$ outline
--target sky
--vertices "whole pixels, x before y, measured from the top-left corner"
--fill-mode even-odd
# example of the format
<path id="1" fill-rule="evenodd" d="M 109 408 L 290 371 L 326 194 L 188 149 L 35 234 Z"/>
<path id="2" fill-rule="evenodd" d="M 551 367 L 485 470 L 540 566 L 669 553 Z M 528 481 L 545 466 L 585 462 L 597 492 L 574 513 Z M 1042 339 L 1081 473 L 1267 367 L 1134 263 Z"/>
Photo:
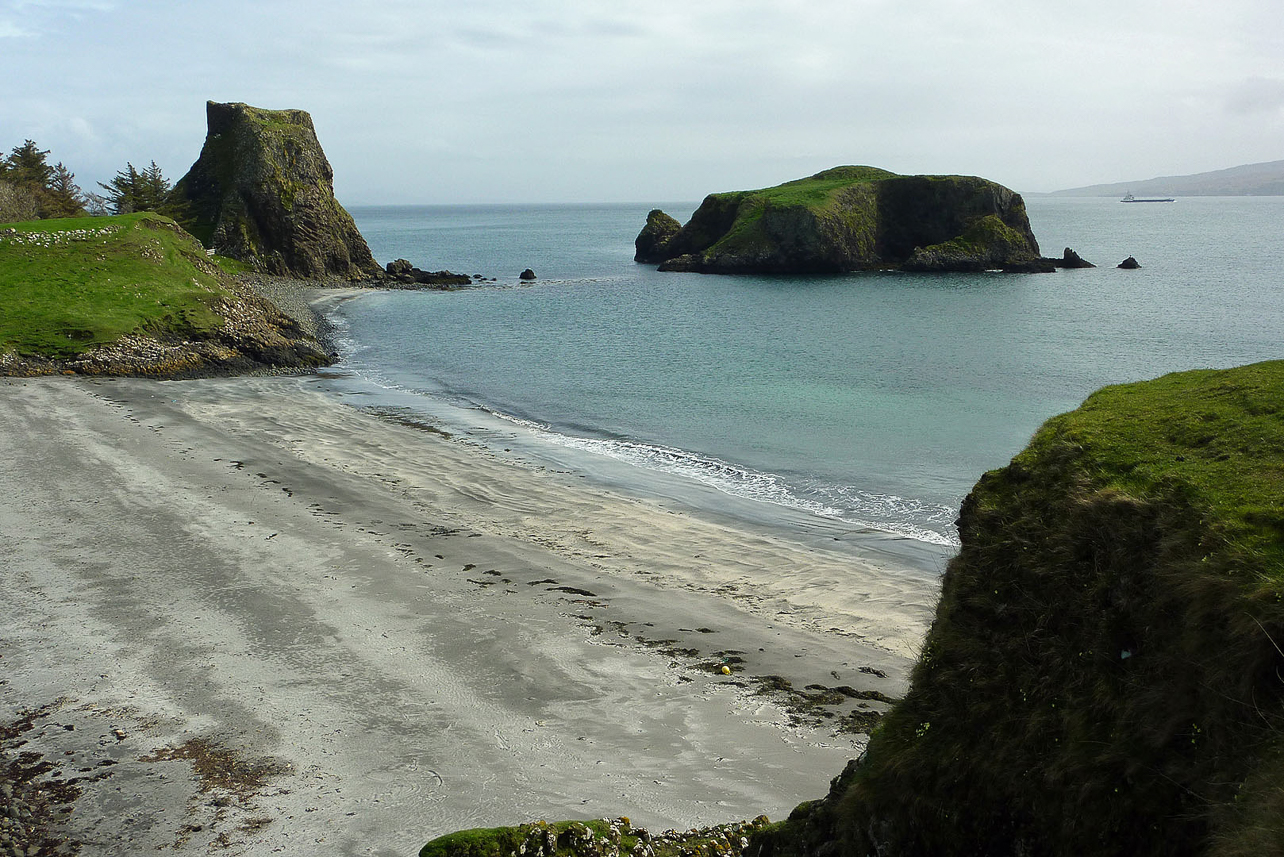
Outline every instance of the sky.
<path id="1" fill-rule="evenodd" d="M 205 100 L 308 110 L 335 173 L 336 194 L 345 205 L 537 202 L 652 202 L 697 200 L 711 192 L 769 186 L 841 164 L 869 164 L 897 172 L 981 175 L 1025 193 L 1192 173 L 1284 158 L 1284 19 L 1279 0 L 1008 0 L 429 0 L 219 0 L 0 0 L 0 150 L 33 139 L 91 190 L 126 166 L 156 162 L 173 181 L 191 167 L 205 138 Z"/>

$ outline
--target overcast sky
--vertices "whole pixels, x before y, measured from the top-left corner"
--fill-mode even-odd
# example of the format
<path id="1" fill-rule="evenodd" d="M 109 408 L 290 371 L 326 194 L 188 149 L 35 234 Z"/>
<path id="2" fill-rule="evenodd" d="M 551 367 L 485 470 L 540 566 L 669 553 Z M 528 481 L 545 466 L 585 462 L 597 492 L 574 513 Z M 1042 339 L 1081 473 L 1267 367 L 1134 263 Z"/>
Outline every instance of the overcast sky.
<path id="1" fill-rule="evenodd" d="M 392 0 L 388 2 L 241 0 L 200 3 L 177 0 L 0 0 L 0 148 L 8 150 L 30 137 L 71 169 L 86 189 L 125 166 L 155 161 L 175 180 L 198 156 L 204 136 L 206 99 L 308 110 L 336 174 L 336 191 L 344 204 L 697 200 L 709 192 L 771 185 L 840 164 L 870 164 L 903 173 L 975 173 L 1027 192 L 1210 170 L 1284 158 L 1284 11 L 1279 0 L 1013 0 L 599 0 Z"/>

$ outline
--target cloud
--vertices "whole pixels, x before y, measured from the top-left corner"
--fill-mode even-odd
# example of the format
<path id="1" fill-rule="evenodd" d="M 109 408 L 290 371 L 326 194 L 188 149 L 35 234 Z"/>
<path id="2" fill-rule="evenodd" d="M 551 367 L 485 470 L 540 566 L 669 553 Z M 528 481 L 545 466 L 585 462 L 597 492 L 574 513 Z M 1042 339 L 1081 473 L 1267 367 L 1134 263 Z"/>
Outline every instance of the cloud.
<path id="1" fill-rule="evenodd" d="M 27 38 L 35 35 L 30 31 L 22 28 L 11 21 L 5 20 L 0 20 L 0 39 L 13 38 Z"/>
<path id="2" fill-rule="evenodd" d="M 4 5 L 16 11 L 24 11 L 30 7 L 56 9 L 78 9 L 100 11 L 109 11 L 115 8 L 116 4 L 107 0 L 8 0 Z"/>
<path id="3" fill-rule="evenodd" d="M 1251 116 L 1274 113 L 1284 111 L 1284 79 L 1278 78 L 1251 77 L 1234 87 L 1227 98 L 1225 104 L 1227 111 L 1237 116 Z"/>

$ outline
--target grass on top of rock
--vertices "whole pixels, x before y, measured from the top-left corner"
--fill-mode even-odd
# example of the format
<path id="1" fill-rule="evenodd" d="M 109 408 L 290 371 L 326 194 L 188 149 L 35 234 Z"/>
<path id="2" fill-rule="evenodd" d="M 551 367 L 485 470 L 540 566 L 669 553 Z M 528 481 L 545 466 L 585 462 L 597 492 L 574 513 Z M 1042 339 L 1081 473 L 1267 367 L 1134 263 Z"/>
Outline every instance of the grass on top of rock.
<path id="1" fill-rule="evenodd" d="M 806 178 L 795 180 L 773 187 L 747 192 L 748 196 L 760 198 L 767 204 L 777 207 L 808 206 L 823 202 L 833 196 L 835 192 L 852 185 L 897 177 L 896 173 L 870 166 L 841 166 L 826 170 Z"/>
<path id="2" fill-rule="evenodd" d="M 10 224 L 0 230 L 0 302 L 6 309 L 0 317 L 0 351 L 24 355 L 66 359 L 137 332 L 166 337 L 206 334 L 224 325 L 222 318 L 211 306 L 216 299 L 229 294 L 222 284 L 222 274 L 196 241 L 167 218 L 149 212 L 117 216 L 50 220 Z"/>
<path id="3" fill-rule="evenodd" d="M 941 598 L 908 694 L 874 730 L 865 759 L 836 805 L 832 830 L 877 831 L 880 845 L 895 853 L 961 854 L 1026 852 L 1053 855 L 1242 855 L 1284 852 L 1284 416 L 1284 360 L 1225 370 L 1198 370 L 1101 389 L 1076 410 L 1049 420 L 1009 466 L 986 474 L 963 503 L 959 521 L 961 548 L 944 575 Z M 807 850 L 798 843 L 826 826 L 825 809 L 802 810 L 776 834 L 774 857 Z M 850 853 L 874 848 L 853 831 Z"/>
<path id="4" fill-rule="evenodd" d="M 1106 387 L 1090 396 L 1079 409 L 1052 419 L 1015 461 L 1021 463 L 1057 454 L 1057 447 L 1083 449 L 1094 463 L 1094 477 L 1132 496 L 1171 494 L 1204 511 L 1202 523 L 1211 530 L 1210 550 L 1235 552 L 1244 568 L 1264 585 L 1284 593 L 1284 361 L 1273 361 L 1227 370 L 1202 370 L 1168 375 L 1149 382 Z"/>

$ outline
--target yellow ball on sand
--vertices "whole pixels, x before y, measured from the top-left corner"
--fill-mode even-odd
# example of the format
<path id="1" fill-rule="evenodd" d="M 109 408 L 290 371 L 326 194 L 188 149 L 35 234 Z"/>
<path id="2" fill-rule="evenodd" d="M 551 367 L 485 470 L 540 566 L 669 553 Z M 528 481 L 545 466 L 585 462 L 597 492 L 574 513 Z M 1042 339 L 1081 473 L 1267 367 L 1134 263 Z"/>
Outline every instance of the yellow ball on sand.
<path id="1" fill-rule="evenodd" d="M 722 674 L 727 675 L 731 675 L 731 668 L 725 665 L 721 667 Z"/>

